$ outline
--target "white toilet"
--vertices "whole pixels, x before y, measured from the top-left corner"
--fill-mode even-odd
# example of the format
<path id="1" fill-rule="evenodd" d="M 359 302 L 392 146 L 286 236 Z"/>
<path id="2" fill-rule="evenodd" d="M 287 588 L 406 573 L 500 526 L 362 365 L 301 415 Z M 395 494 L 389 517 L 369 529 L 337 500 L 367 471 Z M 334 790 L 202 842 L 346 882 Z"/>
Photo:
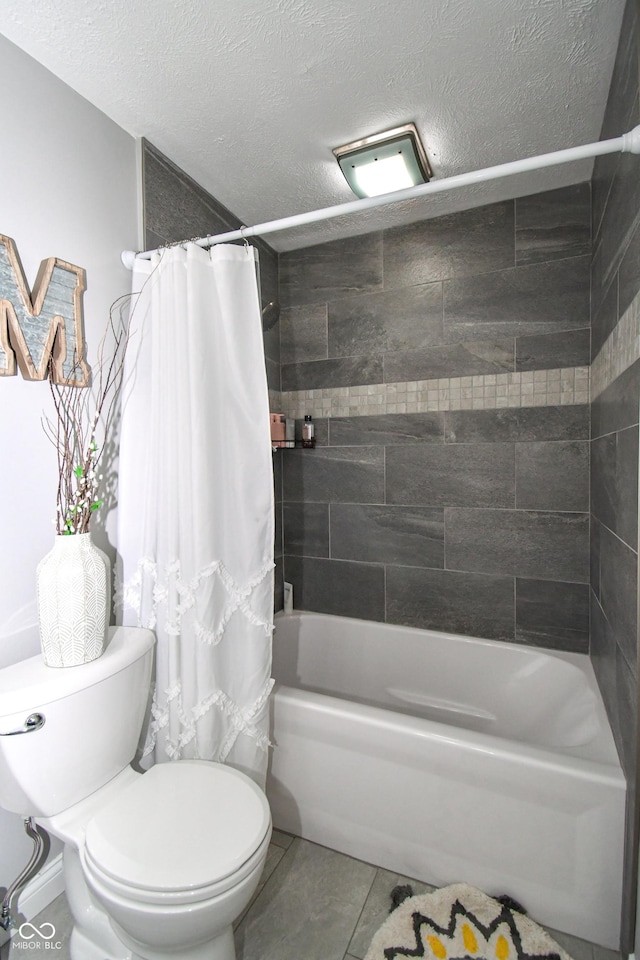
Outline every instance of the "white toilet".
<path id="1" fill-rule="evenodd" d="M 169 960 L 234 960 L 232 924 L 248 904 L 259 882 L 271 835 L 271 816 L 265 795 L 249 777 L 228 766 L 205 761 L 187 760 L 157 765 L 141 775 L 129 765 L 135 754 L 149 695 L 154 635 L 145 629 L 111 627 L 107 651 L 96 661 L 69 669 L 48 668 L 40 655 L 0 670 L 0 807 L 33 818 L 49 832 L 63 841 L 66 894 L 75 923 L 71 939 L 71 960 Z"/>

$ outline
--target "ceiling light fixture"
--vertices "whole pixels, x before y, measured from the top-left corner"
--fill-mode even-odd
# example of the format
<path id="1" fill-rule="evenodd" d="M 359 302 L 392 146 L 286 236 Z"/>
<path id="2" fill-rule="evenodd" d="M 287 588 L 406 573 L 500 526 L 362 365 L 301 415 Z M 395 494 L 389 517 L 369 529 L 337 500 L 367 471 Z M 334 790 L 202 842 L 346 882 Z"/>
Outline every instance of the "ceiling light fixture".
<path id="1" fill-rule="evenodd" d="M 403 126 L 335 148 L 333 152 L 350 187 L 358 197 L 372 197 L 428 182 L 433 175 L 416 127 L 412 122 Z"/>

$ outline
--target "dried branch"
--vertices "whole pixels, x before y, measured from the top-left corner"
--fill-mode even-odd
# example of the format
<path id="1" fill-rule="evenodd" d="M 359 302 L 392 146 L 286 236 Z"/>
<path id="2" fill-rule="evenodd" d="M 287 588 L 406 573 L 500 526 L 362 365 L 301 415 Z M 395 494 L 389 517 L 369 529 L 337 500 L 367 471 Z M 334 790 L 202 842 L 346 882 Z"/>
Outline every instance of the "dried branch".
<path id="1" fill-rule="evenodd" d="M 119 297 L 110 307 L 108 323 L 99 345 L 95 368 L 97 375 L 89 388 L 55 383 L 52 377 L 52 363 L 49 361 L 49 380 L 55 416 L 51 419 L 45 415 L 42 422 L 45 433 L 56 449 L 58 472 L 56 531 L 59 535 L 88 533 L 92 516 L 103 505 L 98 493 L 104 475 L 98 473 L 98 465 L 105 449 L 109 429 L 116 411 L 122 382 L 125 355 L 128 342 L 128 328 L 127 308 L 132 295 Z M 77 356 L 73 371 L 80 368 Z"/>

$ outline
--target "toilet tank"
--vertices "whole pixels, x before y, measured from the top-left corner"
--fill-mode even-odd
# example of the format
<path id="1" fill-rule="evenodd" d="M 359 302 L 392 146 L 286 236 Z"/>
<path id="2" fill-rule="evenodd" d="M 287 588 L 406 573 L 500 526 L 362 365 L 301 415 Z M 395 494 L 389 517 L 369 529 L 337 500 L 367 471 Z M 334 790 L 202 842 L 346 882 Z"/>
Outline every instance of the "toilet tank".
<path id="1" fill-rule="evenodd" d="M 69 668 L 54 668 L 46 666 L 41 655 L 19 662 L 0 670 L 0 807 L 27 816 L 52 816 L 89 796 L 123 770 L 135 755 L 149 698 L 154 636 L 151 631 L 132 627 L 111 627 L 104 655 L 89 663 Z M 26 719 L 33 713 L 44 715 L 45 723 L 30 733 L 10 735 L 24 727 Z"/>

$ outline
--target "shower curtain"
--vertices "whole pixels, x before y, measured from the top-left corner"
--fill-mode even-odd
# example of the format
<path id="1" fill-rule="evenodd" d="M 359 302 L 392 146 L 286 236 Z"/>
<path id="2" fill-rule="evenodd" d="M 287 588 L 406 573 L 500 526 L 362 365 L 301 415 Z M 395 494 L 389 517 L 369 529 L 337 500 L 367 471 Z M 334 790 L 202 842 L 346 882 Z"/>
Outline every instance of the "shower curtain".
<path id="1" fill-rule="evenodd" d="M 273 611 L 273 555 L 274 509 L 268 399 L 256 268 L 257 254 L 251 246 L 220 245 L 206 251 L 191 243 L 154 254 L 151 261 L 135 260 L 132 311 L 123 390 L 118 495 L 118 548 L 123 563 L 118 594 L 124 623 L 152 628 L 157 635 L 155 683 L 142 764 L 185 758 L 197 758 L 228 762 L 263 786 L 266 775 Z"/>

